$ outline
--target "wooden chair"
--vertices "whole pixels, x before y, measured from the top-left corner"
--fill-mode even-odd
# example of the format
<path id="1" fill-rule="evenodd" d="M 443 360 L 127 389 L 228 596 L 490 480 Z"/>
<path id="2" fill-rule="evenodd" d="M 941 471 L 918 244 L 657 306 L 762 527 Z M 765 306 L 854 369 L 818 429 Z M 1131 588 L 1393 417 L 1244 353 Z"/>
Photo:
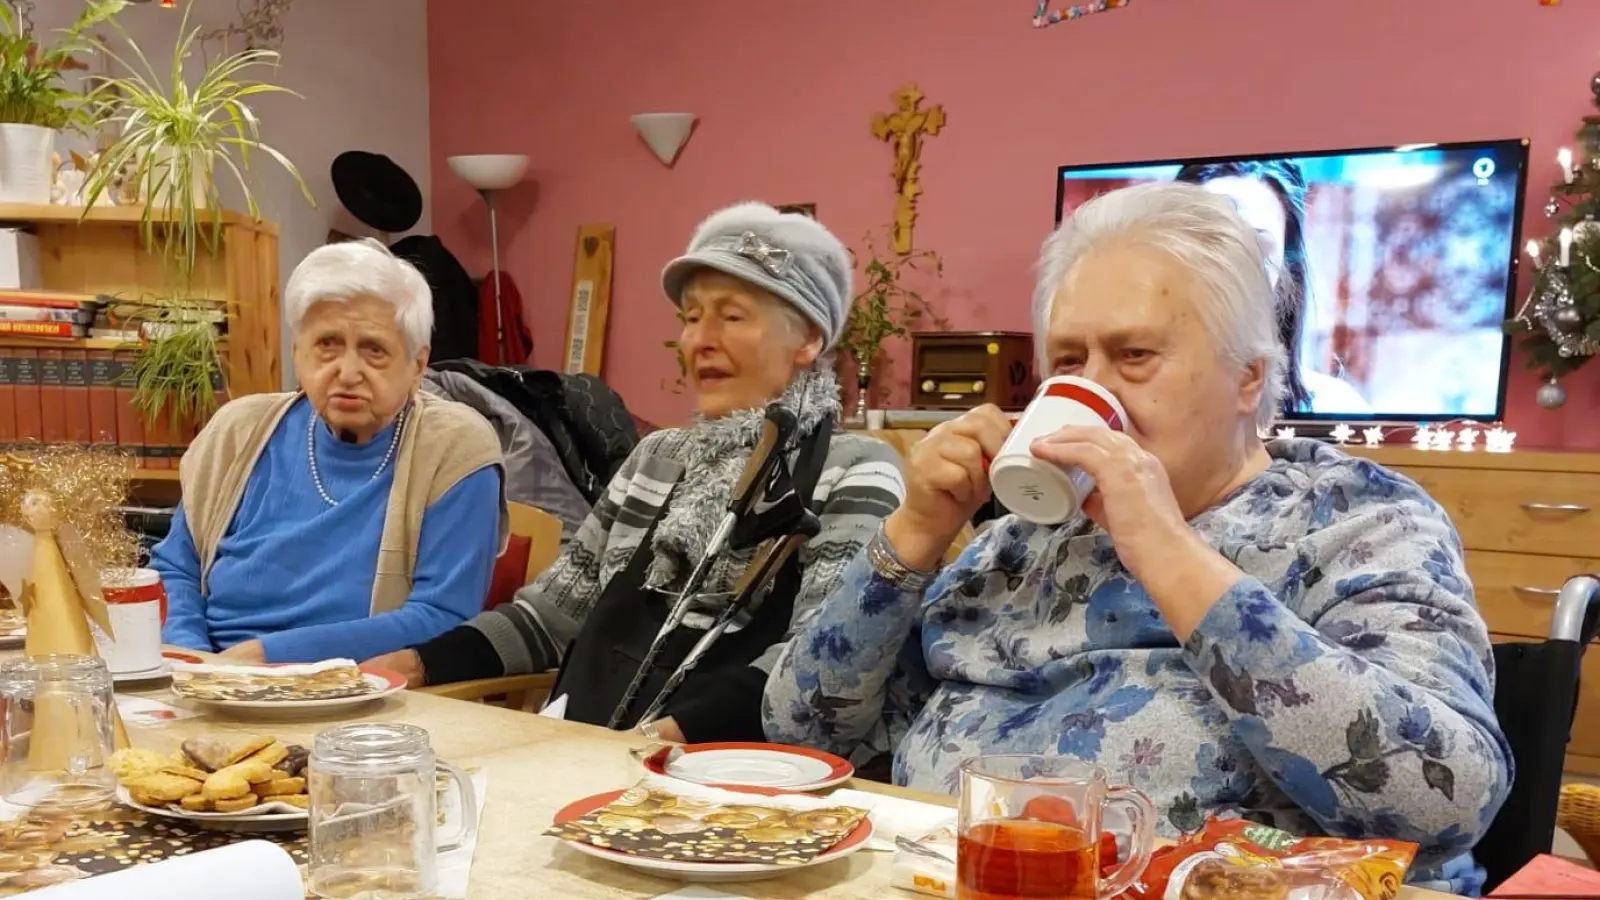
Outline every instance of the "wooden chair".
<path id="1" fill-rule="evenodd" d="M 477 702 L 493 702 L 511 709 L 533 711 L 541 704 L 553 685 L 555 672 L 499 677 L 421 688 L 422 692 L 448 698 Z M 530 583 L 554 561 L 560 552 L 561 522 L 553 516 L 532 506 L 513 502 L 508 504 L 511 534 L 530 538 L 530 546 L 523 584 Z"/>

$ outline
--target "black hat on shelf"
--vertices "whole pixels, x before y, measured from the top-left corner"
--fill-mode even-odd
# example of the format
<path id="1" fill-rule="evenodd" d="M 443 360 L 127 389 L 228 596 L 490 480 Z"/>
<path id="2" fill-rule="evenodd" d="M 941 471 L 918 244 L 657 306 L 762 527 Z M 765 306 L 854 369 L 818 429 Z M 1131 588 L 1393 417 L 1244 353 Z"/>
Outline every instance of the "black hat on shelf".
<path id="1" fill-rule="evenodd" d="M 423 209 L 423 199 L 418 185 L 402 168 L 386 155 L 365 151 L 352 150 L 339 154 L 331 164 L 331 179 L 340 202 L 357 220 L 381 232 L 396 233 L 408 231 L 420 221 Z"/>

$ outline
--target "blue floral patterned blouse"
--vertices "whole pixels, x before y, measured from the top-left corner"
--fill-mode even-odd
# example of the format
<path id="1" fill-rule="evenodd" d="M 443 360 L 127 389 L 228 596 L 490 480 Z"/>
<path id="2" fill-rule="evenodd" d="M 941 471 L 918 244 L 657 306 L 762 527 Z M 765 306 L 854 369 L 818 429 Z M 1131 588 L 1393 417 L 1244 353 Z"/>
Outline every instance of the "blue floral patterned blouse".
<path id="1" fill-rule="evenodd" d="M 875 575 L 862 553 L 836 590 L 790 644 L 767 686 L 764 713 L 768 738 L 866 759 L 892 751 L 897 784 L 954 794 L 962 760 L 986 752 L 1061 754 L 1095 762 L 1152 796 L 1168 837 L 1198 827 L 1209 812 L 1237 812 L 1295 833 L 1395 837 L 1423 845 L 1412 879 L 1464 894 L 1482 890 L 1481 873 L 1467 853 L 1498 810 L 1511 782 L 1510 754 L 1493 712 L 1491 644 L 1464 570 L 1462 547 L 1448 516 L 1412 480 L 1312 440 L 1269 443 L 1271 467 L 1190 524 L 1246 574 L 1219 599 L 1186 643 L 1180 645 L 1141 586 L 1122 567 L 1107 535 L 1085 519 L 1045 528 L 1008 516 L 977 539 L 922 597 L 905 593 Z"/>

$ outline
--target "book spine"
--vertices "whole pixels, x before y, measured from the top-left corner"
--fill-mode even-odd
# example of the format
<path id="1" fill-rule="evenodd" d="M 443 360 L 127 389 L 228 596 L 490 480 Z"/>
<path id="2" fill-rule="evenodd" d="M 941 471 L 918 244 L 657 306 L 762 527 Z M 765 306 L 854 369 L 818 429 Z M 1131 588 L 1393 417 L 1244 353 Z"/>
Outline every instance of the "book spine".
<path id="1" fill-rule="evenodd" d="M 136 351 L 128 350 L 118 350 L 113 353 L 111 380 L 115 388 L 116 433 L 119 445 L 134 455 L 142 467 L 148 464 L 143 415 L 134 405 L 134 362 Z"/>
<path id="2" fill-rule="evenodd" d="M 71 338 L 87 336 L 88 326 L 64 322 L 35 322 L 0 320 L 0 335 Z"/>
<path id="3" fill-rule="evenodd" d="M 12 348 L 0 347 L 0 452 L 9 449 L 17 442 L 16 419 L 16 374 L 17 362 Z"/>
<path id="4" fill-rule="evenodd" d="M 42 439 L 47 445 L 67 442 L 65 391 L 63 372 L 63 351 L 55 348 L 40 348 L 39 353 L 39 394 L 41 407 Z"/>
<path id="5" fill-rule="evenodd" d="M 77 310 L 54 307 L 41 307 L 0 304 L 0 321 L 19 322 L 53 322 L 86 325 L 92 324 L 94 316 L 93 311 Z"/>
<path id="6" fill-rule="evenodd" d="M 0 304 L 19 306 L 46 307 L 64 309 L 98 308 L 104 304 L 104 298 L 93 295 L 65 292 L 35 291 L 20 289 L 0 289 Z"/>
<path id="7" fill-rule="evenodd" d="M 90 440 L 93 446 L 108 449 L 118 445 L 116 373 L 118 364 L 111 350 L 91 350 L 87 351 Z"/>
<path id="8" fill-rule="evenodd" d="M 41 443 L 43 439 L 42 411 L 40 401 L 39 368 L 39 350 L 31 348 L 11 348 L 15 363 L 15 384 L 14 393 L 16 404 L 16 442 L 21 445 Z"/>
<path id="9" fill-rule="evenodd" d="M 63 350 L 62 373 L 66 414 L 66 441 L 86 448 L 93 442 L 93 431 L 91 419 L 88 351 L 80 349 Z"/>

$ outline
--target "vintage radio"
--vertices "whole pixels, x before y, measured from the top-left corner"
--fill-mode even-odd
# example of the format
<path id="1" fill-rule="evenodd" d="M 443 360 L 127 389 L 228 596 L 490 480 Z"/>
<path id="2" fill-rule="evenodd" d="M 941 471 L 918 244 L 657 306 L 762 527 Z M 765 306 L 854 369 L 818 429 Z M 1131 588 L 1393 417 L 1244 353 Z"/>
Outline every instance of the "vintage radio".
<path id="1" fill-rule="evenodd" d="M 1030 334 L 1017 332 L 938 332 L 912 334 L 911 406 L 923 409 L 967 409 L 986 403 L 994 403 L 1004 410 L 1024 409 L 1036 390 L 1038 383 L 1033 364 L 1032 338 Z"/>

